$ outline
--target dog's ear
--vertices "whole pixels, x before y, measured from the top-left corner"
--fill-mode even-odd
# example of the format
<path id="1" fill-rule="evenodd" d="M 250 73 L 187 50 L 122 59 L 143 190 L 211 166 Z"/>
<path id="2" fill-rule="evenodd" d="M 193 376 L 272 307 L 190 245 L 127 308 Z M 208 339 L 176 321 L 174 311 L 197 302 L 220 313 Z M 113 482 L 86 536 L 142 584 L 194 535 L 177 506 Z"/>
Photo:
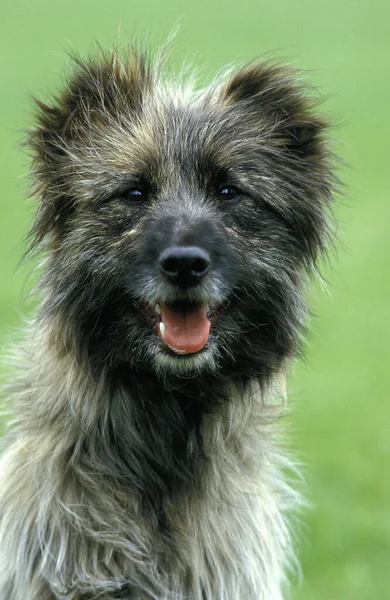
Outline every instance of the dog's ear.
<path id="1" fill-rule="evenodd" d="M 125 60 L 121 60 L 116 52 L 110 55 L 84 62 L 76 58 L 73 73 L 68 84 L 56 98 L 49 104 L 36 100 L 36 127 L 29 132 L 27 144 L 32 151 L 34 184 L 33 191 L 41 200 L 31 234 L 31 247 L 37 246 L 72 209 L 75 201 L 67 192 L 67 180 L 72 167 L 71 157 L 75 147 L 87 144 L 93 132 L 116 119 L 123 117 L 129 118 L 141 108 L 144 93 L 152 86 L 152 71 L 148 57 L 144 54 L 132 51 Z"/>
<path id="2" fill-rule="evenodd" d="M 318 253 L 324 251 L 330 236 L 328 224 L 328 209 L 337 181 L 333 171 L 332 158 L 326 135 L 328 123 L 313 111 L 313 95 L 307 85 L 300 81 L 299 73 L 291 69 L 268 63 L 255 63 L 245 66 L 230 77 L 220 91 L 220 101 L 226 106 L 237 112 L 243 130 L 253 137 L 254 131 L 259 141 L 259 156 L 263 166 L 268 168 L 272 171 L 277 182 L 277 193 L 272 203 L 287 220 L 296 238 L 302 245 L 308 264 L 315 262 Z"/>
<path id="3" fill-rule="evenodd" d="M 312 114 L 307 86 L 298 82 L 298 74 L 290 69 L 266 63 L 260 64 L 254 63 L 244 67 L 233 75 L 227 82 L 222 91 L 224 101 L 230 103 L 237 103 L 251 112 L 252 116 L 256 113 L 259 118 L 264 117 L 273 122 L 273 136 L 280 146 L 301 158 L 313 157 L 320 149 L 317 143 L 323 130 L 327 125 L 324 120 Z"/>

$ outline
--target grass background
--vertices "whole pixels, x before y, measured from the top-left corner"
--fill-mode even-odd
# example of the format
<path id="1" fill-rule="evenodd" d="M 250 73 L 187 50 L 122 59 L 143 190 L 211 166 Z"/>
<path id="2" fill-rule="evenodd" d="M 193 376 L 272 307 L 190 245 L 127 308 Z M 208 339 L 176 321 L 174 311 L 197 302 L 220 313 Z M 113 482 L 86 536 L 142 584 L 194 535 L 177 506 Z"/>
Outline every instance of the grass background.
<path id="1" fill-rule="evenodd" d="M 205 0 L 176 0 L 152 1 L 112 0 L 104 2 L 89 0 L 2 0 L 0 24 L 0 167 L 2 192 L 0 218 L 0 343 L 6 345 L 24 310 L 21 290 L 30 288 L 25 269 L 15 273 L 34 202 L 26 200 L 28 159 L 18 147 L 23 135 L 19 130 L 31 124 L 29 93 L 48 98 L 47 92 L 57 89 L 66 70 L 68 52 L 88 53 L 97 39 L 104 48 L 135 35 L 142 40 L 147 35 L 153 48 L 164 42 L 176 24 L 180 29 L 175 39 L 172 62 L 175 69 L 185 60 L 201 67 L 200 79 L 205 81 L 225 63 L 248 60 L 270 51 L 309 72 L 308 77 L 322 92 L 326 100 L 323 108 L 337 123 L 338 153 L 351 167 L 340 169 L 348 194 L 335 211 L 340 222 L 340 245 L 332 269 L 327 272 L 328 292 L 315 285 L 312 296 L 313 320 L 306 363 L 297 365 L 289 386 L 292 403 L 290 426 L 292 442 L 307 465 L 308 493 L 314 508 L 305 516 L 304 540 L 300 549 L 304 578 L 294 586 L 293 597 L 298 600 L 372 600 L 390 598 L 390 405 L 388 400 L 390 383 L 390 210 L 389 193 L 390 3 L 383 0 L 262 0 L 219 1 Z"/>

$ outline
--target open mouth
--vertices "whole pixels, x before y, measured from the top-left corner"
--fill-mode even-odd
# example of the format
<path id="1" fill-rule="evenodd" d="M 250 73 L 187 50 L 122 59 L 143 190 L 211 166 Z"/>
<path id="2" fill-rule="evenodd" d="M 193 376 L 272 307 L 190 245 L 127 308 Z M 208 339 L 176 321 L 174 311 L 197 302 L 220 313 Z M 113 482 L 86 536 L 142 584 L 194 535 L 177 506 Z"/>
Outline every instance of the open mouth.
<path id="1" fill-rule="evenodd" d="M 173 352 L 180 355 L 193 354 L 199 352 L 207 346 L 212 328 L 217 320 L 227 307 L 227 303 L 214 306 L 205 303 L 197 302 L 178 301 L 170 303 L 157 303 L 153 306 L 145 303 L 137 305 L 153 328 L 155 333 L 159 338 L 162 344 Z"/>

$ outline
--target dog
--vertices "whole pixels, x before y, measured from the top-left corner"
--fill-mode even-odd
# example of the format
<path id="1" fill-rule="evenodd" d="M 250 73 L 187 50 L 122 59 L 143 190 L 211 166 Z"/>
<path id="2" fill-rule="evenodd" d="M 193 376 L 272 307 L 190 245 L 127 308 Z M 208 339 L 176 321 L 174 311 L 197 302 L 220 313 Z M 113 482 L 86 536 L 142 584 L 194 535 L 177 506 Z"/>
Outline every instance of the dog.
<path id="1" fill-rule="evenodd" d="M 41 276 L 36 291 L 40 306 L 15 354 L 15 375 L 6 395 L 14 407 L 13 423 L 5 439 L 0 478 L 0 599 L 8 600 L 283 600 L 294 556 L 289 516 L 300 503 L 300 493 L 291 485 L 288 473 L 294 465 L 283 447 L 278 420 L 284 405 L 285 374 L 292 359 L 300 350 L 306 319 L 305 286 L 330 240 L 334 178 L 325 119 L 315 112 L 311 95 L 292 69 L 262 60 L 245 65 L 197 91 L 189 81 L 166 74 L 163 60 L 152 60 L 146 52 L 132 49 L 123 57 L 116 51 L 77 61 L 69 81 L 51 103 L 36 102 L 35 124 L 28 137 L 38 206 L 31 232 L 29 251 L 42 254 Z"/>

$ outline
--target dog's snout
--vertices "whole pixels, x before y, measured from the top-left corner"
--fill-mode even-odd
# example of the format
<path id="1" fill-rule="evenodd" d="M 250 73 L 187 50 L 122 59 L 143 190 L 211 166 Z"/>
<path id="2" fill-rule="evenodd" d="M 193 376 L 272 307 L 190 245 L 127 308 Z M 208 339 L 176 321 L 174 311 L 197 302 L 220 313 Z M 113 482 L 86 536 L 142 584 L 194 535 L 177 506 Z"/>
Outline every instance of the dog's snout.
<path id="1" fill-rule="evenodd" d="M 160 271 L 170 282 L 182 287 L 188 287 L 197 285 L 208 272 L 210 268 L 210 256 L 207 251 L 199 247 L 187 246 L 174 246 L 167 249 L 160 255 L 159 262 Z"/>

